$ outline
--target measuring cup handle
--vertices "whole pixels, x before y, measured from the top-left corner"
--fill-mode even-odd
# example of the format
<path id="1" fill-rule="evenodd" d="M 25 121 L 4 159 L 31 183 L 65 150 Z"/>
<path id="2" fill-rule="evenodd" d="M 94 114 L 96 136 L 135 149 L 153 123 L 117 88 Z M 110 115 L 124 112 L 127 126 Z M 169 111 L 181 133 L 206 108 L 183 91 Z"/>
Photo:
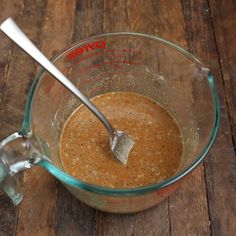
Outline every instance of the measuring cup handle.
<path id="1" fill-rule="evenodd" d="M 21 201 L 23 198 L 23 194 L 22 192 L 20 183 L 19 176 L 10 176 L 5 172 L 4 168 L 0 163 L 0 177 L 1 181 L 0 186 L 1 188 L 7 195 L 11 199 L 14 204 L 14 205 L 18 205 Z"/>
<path id="2" fill-rule="evenodd" d="M 22 136 L 22 135 L 18 133 L 14 133 L 0 142 L 0 189 L 6 193 L 10 198 L 15 205 L 19 204 L 23 198 L 23 194 L 21 188 L 19 177 L 19 172 L 25 169 L 30 168 L 38 162 L 40 156 L 31 143 L 31 140 Z"/>

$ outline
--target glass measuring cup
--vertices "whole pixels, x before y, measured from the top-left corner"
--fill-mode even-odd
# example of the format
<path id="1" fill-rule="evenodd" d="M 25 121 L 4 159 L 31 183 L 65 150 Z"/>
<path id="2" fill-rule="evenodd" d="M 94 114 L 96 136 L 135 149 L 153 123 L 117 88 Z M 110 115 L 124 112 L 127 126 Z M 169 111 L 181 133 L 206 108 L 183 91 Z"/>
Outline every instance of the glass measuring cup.
<path id="1" fill-rule="evenodd" d="M 77 43 L 65 49 L 52 60 L 55 64 L 86 96 L 90 98 L 103 93 L 114 91 L 127 91 L 142 94 L 160 103 L 174 115 L 182 130 L 184 147 L 184 155 L 180 166 L 175 176 L 156 184 L 137 188 L 123 189 L 114 189 L 88 184 L 77 179 L 64 172 L 60 159 L 60 136 L 64 123 L 73 111 L 80 105 L 80 101 L 46 72 L 41 69 L 32 85 L 28 96 L 22 128 L 17 132 L 3 140 L 0 144 L 0 181 L 2 188 L 16 205 L 22 198 L 18 176 L 19 171 L 38 165 L 46 169 L 63 183 L 67 189 L 73 193 L 80 200 L 93 207 L 104 211 L 122 213 L 141 211 L 155 205 L 165 198 L 179 186 L 182 179 L 202 161 L 215 139 L 218 130 L 220 117 L 220 106 L 212 74 L 205 66 L 189 53 L 183 49 L 167 41 L 157 37 L 135 33 L 113 33 L 96 36 Z"/>

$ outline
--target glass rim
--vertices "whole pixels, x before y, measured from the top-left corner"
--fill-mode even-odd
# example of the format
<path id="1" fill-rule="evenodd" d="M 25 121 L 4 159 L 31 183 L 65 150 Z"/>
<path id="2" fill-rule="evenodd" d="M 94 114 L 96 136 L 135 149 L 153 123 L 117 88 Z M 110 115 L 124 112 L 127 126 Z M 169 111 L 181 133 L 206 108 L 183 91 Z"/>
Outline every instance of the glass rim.
<path id="1" fill-rule="evenodd" d="M 68 174 L 62 170 L 55 166 L 50 162 L 45 159 L 39 161 L 38 165 L 44 168 L 58 179 L 66 184 L 68 184 L 75 188 L 82 189 L 92 192 L 101 194 L 125 196 L 126 195 L 137 195 L 142 194 L 161 189 L 170 185 L 176 182 L 182 178 L 187 175 L 201 163 L 213 144 L 216 138 L 219 129 L 220 123 L 220 103 L 215 84 L 213 76 L 209 69 L 205 66 L 193 55 L 189 52 L 183 48 L 171 42 L 160 37 L 150 35 L 141 33 L 131 32 L 116 32 L 112 33 L 101 34 L 81 40 L 65 48 L 60 51 L 54 57 L 50 58 L 53 63 L 62 57 L 68 51 L 86 42 L 88 42 L 98 38 L 113 36 L 132 36 L 143 37 L 149 39 L 155 40 L 171 47 L 179 52 L 192 61 L 199 65 L 203 68 L 207 69 L 208 73 L 208 81 L 212 96 L 214 108 L 214 118 L 213 123 L 209 137 L 207 142 L 200 153 L 196 157 L 188 166 L 178 173 L 171 177 L 161 182 L 145 186 L 133 188 L 128 188 L 124 189 L 114 188 L 105 187 L 87 183 L 77 179 Z M 31 108 L 33 101 L 35 95 L 37 90 L 37 87 L 43 76 L 45 69 L 41 67 L 34 80 L 29 91 L 26 103 L 24 117 L 22 126 L 20 132 L 23 136 L 27 137 L 32 134 L 31 123 Z"/>

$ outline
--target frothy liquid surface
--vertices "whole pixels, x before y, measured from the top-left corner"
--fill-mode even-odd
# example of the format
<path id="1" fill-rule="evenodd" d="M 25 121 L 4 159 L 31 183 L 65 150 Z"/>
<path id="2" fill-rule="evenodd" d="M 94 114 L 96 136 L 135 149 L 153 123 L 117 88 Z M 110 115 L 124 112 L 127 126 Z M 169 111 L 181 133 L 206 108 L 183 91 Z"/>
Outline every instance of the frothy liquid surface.
<path id="1" fill-rule="evenodd" d="M 64 170 L 76 178 L 85 182 L 108 187 L 117 188 L 128 188 L 144 186 L 156 183 L 168 178 L 175 174 L 180 164 L 183 151 L 182 136 L 179 128 L 174 118 L 162 106 L 146 97 L 133 93 L 117 92 L 100 95 L 92 99 L 93 102 L 104 114 L 111 123 L 115 129 L 121 130 L 126 132 L 135 140 L 135 144 L 129 155 L 128 163 L 125 165 L 121 164 L 113 155 L 110 149 L 108 132 L 96 117 L 83 105 L 78 108 L 69 118 L 64 127 L 61 137 L 61 159 Z"/>

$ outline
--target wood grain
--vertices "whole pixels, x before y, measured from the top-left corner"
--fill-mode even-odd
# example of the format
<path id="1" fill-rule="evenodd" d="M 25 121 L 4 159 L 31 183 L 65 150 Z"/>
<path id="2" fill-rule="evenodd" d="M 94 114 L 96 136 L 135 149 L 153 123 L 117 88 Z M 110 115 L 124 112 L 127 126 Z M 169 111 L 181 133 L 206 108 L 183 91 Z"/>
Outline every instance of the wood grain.
<path id="1" fill-rule="evenodd" d="M 7 85 L 5 104 L 5 119 L 8 123 L 16 129 L 14 130 L 19 130 L 22 121 L 23 115 L 23 109 L 27 94 L 30 84 L 34 78 L 34 75 L 36 68 L 35 64 L 29 58 L 21 49 L 14 45 L 11 63 L 9 67 Z M 15 19 L 19 25 L 20 25 L 33 41 L 37 44 L 39 43 L 38 39 L 39 33 L 39 26 L 41 25 L 40 18 L 43 11 L 44 5 L 42 1 L 36 1 L 32 4 L 28 1 L 20 1 L 20 9 Z M 24 226 L 23 228 L 18 224 L 17 234 L 19 232 L 19 228 L 22 228 L 21 232 L 24 232 Z M 19 210 L 20 220 L 22 215 L 21 212 L 23 206 L 22 204 Z M 26 207 L 25 210 L 30 212 L 31 208 Z M 31 215 L 36 215 L 34 211 Z M 32 190 L 32 186 L 30 186 L 30 191 Z M 25 216 L 23 214 L 22 220 Z"/>
<path id="2" fill-rule="evenodd" d="M 58 200 L 56 206 L 57 210 L 56 215 L 56 223 L 57 221 L 56 229 L 57 235 L 77 235 L 86 236 L 95 235 L 96 229 L 96 210 L 89 207 L 80 202 L 64 188 L 61 186 L 59 186 Z M 98 1 L 90 0 L 88 1 L 78 1 L 75 5 L 72 42 L 76 42 L 84 38 L 97 34 L 102 33 L 102 15 L 103 1 Z"/>
<path id="3" fill-rule="evenodd" d="M 6 100 L 8 96 L 8 92 L 9 88 L 7 86 L 7 82 L 9 78 L 9 69 L 12 57 L 13 45 L 9 39 L 2 33 L 1 32 L 0 37 L 1 42 L 0 47 L 1 54 L 0 61 L 0 93 L 1 91 L 0 98 L 0 113 L 1 121 L 0 125 L 1 129 L 0 130 L 0 134 L 1 138 L 3 138 L 8 135 L 14 130 L 16 129 L 12 123 L 8 122 L 6 118 L 5 119 L 6 109 Z M 13 17 L 20 13 L 21 5 L 21 1 L 9 1 L 1 1 L 0 10 L 1 11 L 0 18 L 1 21 L 5 20 L 7 17 L 11 16 Z M 10 127 L 9 124 L 7 127 L 7 123 L 10 123 Z M 4 128 L 6 124 L 7 128 Z"/>
<path id="4" fill-rule="evenodd" d="M 234 30 L 236 26 L 236 4 L 234 0 L 221 1 L 217 0 L 164 1 L 146 0 L 72 0 L 68 1 L 58 0 L 40 0 L 32 1 L 28 0 L 12 1 L 0 0 L 0 21 L 9 16 L 13 16 L 16 21 L 49 58 L 60 49 L 71 43 L 87 37 L 105 32 L 126 31 L 134 31 L 158 35 L 171 41 L 189 50 L 204 62 L 213 71 L 221 101 L 222 115 L 222 123 L 217 141 L 202 166 L 192 172 L 178 191 L 160 204 L 146 211 L 135 214 L 123 215 L 110 214 L 97 211 L 76 200 L 67 190 L 45 171 L 37 168 L 25 172 L 23 180 L 25 197 L 20 207 L 14 207 L 4 195 L 0 193 L 0 235 L 129 235 L 235 235 L 236 229 L 236 160 L 235 156 L 236 130 L 235 92 L 236 80 L 235 76 L 236 68 L 236 51 Z M 25 102 L 29 87 L 36 74 L 36 64 L 23 52 L 2 34 L 0 34 L 0 139 L 19 129 L 21 125 Z"/>
<path id="5" fill-rule="evenodd" d="M 184 235 L 210 235 L 210 222 L 207 209 L 206 188 L 204 182 L 204 169 L 203 165 L 200 166 L 190 174 L 183 183 L 183 186 L 174 194 L 170 198 L 170 203 L 169 208 L 171 223 L 171 235 L 180 235 L 180 233 Z M 188 194 L 185 193 L 188 191 Z"/>
<path id="6" fill-rule="evenodd" d="M 67 190 L 61 185 L 59 186 L 57 206 L 56 219 L 57 224 L 56 229 L 56 235 L 61 236 L 67 235 L 70 236 L 80 235 L 83 236 L 91 236 L 96 234 L 96 211 L 79 201 Z"/>
<path id="7" fill-rule="evenodd" d="M 104 236 L 109 235 L 113 236 L 120 235 L 129 236 L 133 235 L 133 215 L 131 214 L 124 215 L 110 214 L 105 213 L 101 212 L 98 212 L 97 225 L 97 234 L 100 235 Z"/>
<path id="8" fill-rule="evenodd" d="M 144 235 L 148 235 L 159 236 L 157 235 L 164 236 L 171 235 L 171 230 L 170 232 L 171 227 L 170 223 L 169 214 L 168 199 L 165 199 L 165 200 L 156 206 L 150 209 L 143 212 L 138 213 L 134 215 L 134 221 L 133 225 L 134 231 L 133 235 L 137 235 L 140 236 Z"/>
<path id="9" fill-rule="evenodd" d="M 190 28 L 189 35 L 193 38 L 190 50 L 200 57 L 212 70 L 215 78 L 221 101 L 222 120 L 221 127 L 215 146 L 210 152 L 205 162 L 206 172 L 206 183 L 208 198 L 208 206 L 210 211 L 211 231 L 213 235 L 233 235 L 235 231 L 235 201 L 236 197 L 235 193 L 236 179 L 236 175 L 235 171 L 236 167 L 236 162 L 233 144 L 231 137 L 230 122 L 227 110 L 227 102 L 224 95 L 224 85 L 222 82 L 222 75 L 220 61 L 220 57 L 217 46 L 214 42 L 214 30 L 209 19 L 210 19 L 210 11 L 207 2 L 203 1 L 199 4 L 195 4 L 192 1 L 193 7 L 190 6 L 192 17 L 198 20 L 198 24 L 190 24 L 189 30 Z M 217 9 L 221 9 L 220 5 L 216 3 Z"/>
<path id="10" fill-rule="evenodd" d="M 111 214 L 113 215 L 98 212 L 98 215 L 99 235 L 169 235 L 168 201 L 166 200 L 161 203 L 156 207 L 149 211 L 131 215 L 122 216 Z M 156 28 L 155 13 L 153 9 L 152 1 L 147 0 L 142 2 L 131 0 L 126 1 L 122 0 L 123 1 L 104 1 L 104 5 L 103 26 L 104 32 L 110 32 L 129 31 L 149 33 L 154 34 Z M 160 221 L 160 225 L 156 223 Z"/>
<path id="11" fill-rule="evenodd" d="M 104 33 L 114 32 L 125 31 L 130 31 L 130 23 L 128 18 L 127 7 L 127 1 L 125 0 L 115 1 L 117 0 L 104 0 L 103 20 L 103 29 Z"/>
<path id="12" fill-rule="evenodd" d="M 207 206 L 207 199 L 205 182 L 204 177 L 204 167 L 202 166 L 194 171 L 185 181 L 180 189 L 176 193 L 169 197 L 169 211 L 171 235 L 209 235 L 210 231 L 209 218 Z M 159 35 L 191 51 L 194 48 L 190 47 L 193 43 L 194 37 L 190 36 L 191 24 L 197 24 L 198 18 L 193 19 L 190 11 L 194 8 L 191 5 L 183 6 L 183 2 L 179 1 L 163 1 L 161 2 L 154 2 L 153 6 L 156 11 L 157 29 Z M 199 222 L 193 225 L 193 221 Z M 185 1 L 188 3 L 191 1 Z"/>
<path id="13" fill-rule="evenodd" d="M 224 3 L 217 1 L 209 1 L 211 9 L 212 19 L 213 40 L 215 39 L 217 47 L 218 56 L 218 60 L 220 71 L 215 71 L 221 80 L 217 80 L 218 90 L 221 98 L 222 114 L 222 120 L 220 133 L 214 149 L 211 150 L 210 157 L 206 163 L 207 169 L 207 173 L 206 177 L 209 197 L 209 207 L 211 216 L 212 234 L 217 235 L 235 235 L 236 229 L 236 170 L 235 143 L 235 132 L 236 118 L 235 99 L 236 95 L 235 91 L 236 85 L 235 79 L 236 65 L 235 67 L 236 55 L 235 34 L 233 30 L 236 25 L 236 17 L 234 13 L 236 9 L 236 1 L 224 1 Z"/>
<path id="14" fill-rule="evenodd" d="M 103 33 L 102 25 L 103 19 L 103 14 L 102 16 L 103 10 L 103 1 L 101 0 L 88 0 L 86 1 L 77 1 L 76 7 L 75 18 L 74 27 L 73 42 L 77 42 L 82 39 L 99 34 Z"/>
<path id="15" fill-rule="evenodd" d="M 214 35 L 217 46 L 220 61 L 220 65 L 224 86 L 225 91 L 226 101 L 229 111 L 231 126 L 234 144 L 236 143 L 236 105 L 235 101 L 236 95 L 236 53 L 235 38 L 235 34 L 234 30 L 236 26 L 236 15 L 234 14 L 236 10 L 236 2 L 233 0 L 228 0 L 223 2 L 215 0 L 210 0 L 209 2 L 211 10 L 212 20 L 212 26 L 214 31 Z"/>
<path id="16" fill-rule="evenodd" d="M 19 24 L 33 41 L 40 46 L 41 49 L 49 58 L 59 50 L 68 45 L 71 40 L 73 29 L 74 6 L 72 0 L 70 5 L 63 1 L 24 1 L 23 16 L 19 20 Z M 57 181 L 47 172 L 39 168 L 34 168 L 24 173 L 24 190 L 25 196 L 23 201 L 20 206 L 19 213 L 19 217 L 17 229 L 17 235 L 55 235 L 55 222 L 57 194 Z M 34 79 L 36 72 L 36 64 L 31 62 L 31 68 L 26 65 L 21 65 L 21 67 L 26 67 L 28 73 L 30 73 L 30 80 L 23 79 L 21 80 L 28 83 Z M 22 91 L 22 95 L 26 86 L 23 86 L 21 81 Z M 27 63 L 28 59 L 24 61 L 18 59 L 23 63 Z M 69 27 L 62 27 L 67 23 Z M 21 72 L 23 77 L 27 73 Z M 23 56 L 20 52 L 19 56 Z M 16 64 L 14 68 L 18 67 Z M 25 95 L 28 92 L 24 92 Z M 32 186 L 34 190 L 32 192 Z"/>
<path id="17" fill-rule="evenodd" d="M 0 51 L 1 55 L 0 60 L 0 122 L 0 140 L 13 132 L 17 128 L 11 123 L 5 119 L 6 109 L 7 87 L 7 82 L 9 78 L 8 72 L 12 57 L 12 51 L 13 45 L 7 37 L 0 32 Z M 15 235 L 17 223 L 18 213 L 18 208 L 13 205 L 10 201 L 7 196 L 0 192 L 0 236 L 11 235 Z M 10 16 L 14 17 L 20 12 L 21 6 L 21 1 L 12 1 L 2 0 L 0 4 L 0 20 L 1 22 Z"/>
<path id="18" fill-rule="evenodd" d="M 206 171 L 206 183 L 208 199 L 208 205 L 210 212 L 211 231 L 213 235 L 233 235 L 235 231 L 235 207 L 233 207 L 235 199 L 235 180 L 236 182 L 235 172 L 236 166 L 234 149 L 231 137 L 230 123 L 227 110 L 227 102 L 224 96 L 224 85 L 222 82 L 222 75 L 220 61 L 220 57 L 217 46 L 214 42 L 214 30 L 210 21 L 210 10 L 207 2 L 203 1 L 199 4 L 192 2 L 192 6 L 185 5 L 186 15 L 191 15 L 190 20 L 195 18 L 198 23 L 193 23 L 189 20 L 189 26 L 188 37 L 192 39 L 192 43 L 190 46 L 190 50 L 200 58 L 212 69 L 221 101 L 222 118 L 221 127 L 215 146 L 221 147 L 211 149 L 210 153 L 206 159 L 205 163 Z M 221 9 L 220 5 L 216 3 L 217 9 Z M 190 11 L 186 9 L 193 9 Z"/>

